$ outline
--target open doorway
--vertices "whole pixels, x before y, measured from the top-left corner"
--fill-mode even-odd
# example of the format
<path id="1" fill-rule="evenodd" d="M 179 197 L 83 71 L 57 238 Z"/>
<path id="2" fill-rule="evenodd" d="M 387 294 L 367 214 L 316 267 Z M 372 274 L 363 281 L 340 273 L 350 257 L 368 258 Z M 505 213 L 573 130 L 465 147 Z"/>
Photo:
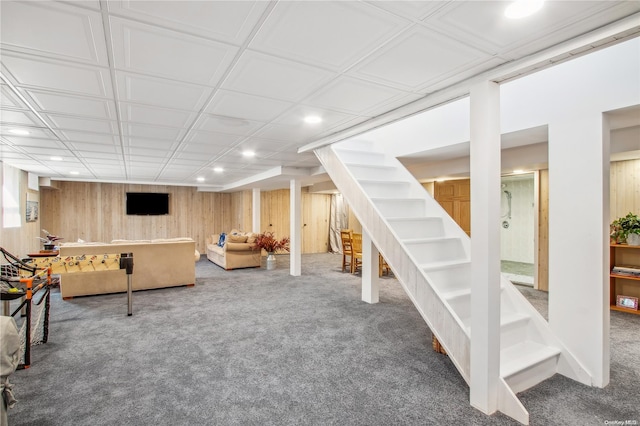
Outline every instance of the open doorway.
<path id="1" fill-rule="evenodd" d="M 536 222 L 535 179 L 534 173 L 522 173 L 502 177 L 501 184 L 501 270 L 506 277 L 514 283 L 533 287 L 535 274 L 535 242 Z"/>

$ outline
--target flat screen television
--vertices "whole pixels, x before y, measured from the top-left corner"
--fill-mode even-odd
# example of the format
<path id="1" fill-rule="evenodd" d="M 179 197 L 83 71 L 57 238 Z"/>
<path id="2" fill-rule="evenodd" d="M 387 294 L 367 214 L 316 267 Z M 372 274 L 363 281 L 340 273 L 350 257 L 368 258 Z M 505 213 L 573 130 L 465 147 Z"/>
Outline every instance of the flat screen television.
<path id="1" fill-rule="evenodd" d="M 169 215 L 169 193 L 146 193 L 128 192 L 126 195 L 126 215 Z"/>

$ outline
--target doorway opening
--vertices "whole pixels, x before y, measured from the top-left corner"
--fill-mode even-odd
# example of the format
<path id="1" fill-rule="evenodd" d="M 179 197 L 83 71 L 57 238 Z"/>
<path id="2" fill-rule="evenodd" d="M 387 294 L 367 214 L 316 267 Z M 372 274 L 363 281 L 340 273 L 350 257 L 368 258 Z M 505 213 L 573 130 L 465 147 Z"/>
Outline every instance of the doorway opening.
<path id="1" fill-rule="evenodd" d="M 535 177 L 534 173 L 524 173 L 501 177 L 501 270 L 512 283 L 534 287 L 535 275 L 535 240 L 536 222 Z"/>

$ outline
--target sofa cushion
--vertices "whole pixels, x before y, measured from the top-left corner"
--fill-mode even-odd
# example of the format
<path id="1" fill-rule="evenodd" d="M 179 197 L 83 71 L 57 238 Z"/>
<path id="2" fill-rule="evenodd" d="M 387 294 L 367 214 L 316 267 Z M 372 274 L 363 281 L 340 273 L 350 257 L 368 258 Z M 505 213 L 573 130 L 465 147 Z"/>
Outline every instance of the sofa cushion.
<path id="1" fill-rule="evenodd" d="M 234 243 L 246 243 L 248 237 L 245 235 L 235 235 L 233 234 L 228 236 L 228 241 Z"/>
<path id="2" fill-rule="evenodd" d="M 252 244 L 256 242 L 258 234 L 250 232 L 246 234 L 247 238 L 247 241 L 245 242 Z"/>

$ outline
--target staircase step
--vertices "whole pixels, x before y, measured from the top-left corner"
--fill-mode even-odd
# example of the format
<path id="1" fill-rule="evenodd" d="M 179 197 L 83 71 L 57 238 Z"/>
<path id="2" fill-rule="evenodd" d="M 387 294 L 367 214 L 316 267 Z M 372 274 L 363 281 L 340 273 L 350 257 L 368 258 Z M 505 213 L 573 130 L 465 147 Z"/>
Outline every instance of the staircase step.
<path id="1" fill-rule="evenodd" d="M 425 201 L 424 199 L 416 198 L 404 198 L 400 199 L 384 198 L 371 198 L 371 200 L 377 207 L 383 217 L 392 216 L 397 217 L 404 213 L 409 217 L 424 215 L 426 210 Z"/>
<path id="2" fill-rule="evenodd" d="M 458 267 L 469 263 L 469 259 L 458 259 L 454 260 L 423 263 L 416 266 L 420 269 L 424 271 L 427 272 L 434 270 L 437 270 Z"/>
<path id="3" fill-rule="evenodd" d="M 414 217 L 402 218 L 395 217 L 386 219 L 392 229 L 396 232 L 400 240 L 403 240 L 415 238 L 434 238 L 444 236 L 444 227 L 442 217 Z"/>
<path id="4" fill-rule="evenodd" d="M 401 181 L 394 181 L 361 179 L 359 182 L 367 194 L 371 198 L 408 198 L 411 186 L 409 182 Z"/>
<path id="5" fill-rule="evenodd" d="M 384 179 L 391 181 L 399 180 L 404 181 L 407 176 L 398 170 L 397 166 L 389 165 L 378 165 L 364 164 L 352 162 L 345 162 L 345 166 L 351 171 L 356 180 L 365 179 Z"/>
<path id="6" fill-rule="evenodd" d="M 504 349 L 500 351 L 501 362 L 500 375 L 504 378 L 508 378 L 522 372 L 527 369 L 559 355 L 561 351 L 557 348 L 543 345 L 539 343 L 528 340 Z"/>
<path id="7" fill-rule="evenodd" d="M 460 238 L 456 237 L 446 237 L 444 238 L 436 238 L 416 240 L 409 242 L 405 242 L 405 246 L 412 257 L 420 264 L 428 263 L 432 261 L 436 262 L 456 260 L 466 260 L 467 256 L 464 247 Z"/>

